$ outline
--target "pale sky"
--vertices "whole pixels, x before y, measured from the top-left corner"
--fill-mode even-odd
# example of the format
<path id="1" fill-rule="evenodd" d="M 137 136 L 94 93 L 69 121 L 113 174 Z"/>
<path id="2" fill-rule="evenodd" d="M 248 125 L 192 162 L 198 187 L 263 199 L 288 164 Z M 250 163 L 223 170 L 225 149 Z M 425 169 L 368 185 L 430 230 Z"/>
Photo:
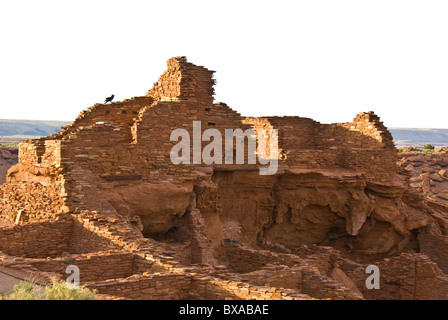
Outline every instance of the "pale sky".
<path id="1" fill-rule="evenodd" d="M 373 110 L 390 127 L 448 128 L 448 1 L 352 0 L 236 1 L 156 1 L 42 0 L 36 1 L 0 0 L 0 119 L 74 120 L 80 112 L 114 94 L 116 101 L 145 94 L 166 68 L 166 60 L 174 56 L 186 55 L 189 61 L 216 71 L 215 100 L 225 102 L 244 116 L 296 115 L 327 123 L 351 121 L 358 112 Z"/>

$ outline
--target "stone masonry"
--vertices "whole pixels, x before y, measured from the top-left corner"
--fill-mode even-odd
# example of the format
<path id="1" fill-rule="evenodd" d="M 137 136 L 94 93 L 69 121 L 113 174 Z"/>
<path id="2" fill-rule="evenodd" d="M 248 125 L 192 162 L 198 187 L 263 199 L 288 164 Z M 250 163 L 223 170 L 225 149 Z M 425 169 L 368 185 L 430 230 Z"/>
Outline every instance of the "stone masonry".
<path id="1" fill-rule="evenodd" d="M 77 265 L 80 269 L 82 283 L 99 291 L 99 297 L 113 299 L 426 299 L 448 297 L 447 262 L 430 260 L 435 247 L 446 245 L 446 208 L 429 204 L 409 187 L 409 176 L 396 165 L 397 153 L 388 130 L 373 112 L 363 112 L 347 123 L 321 124 L 311 119 L 296 117 L 244 117 L 222 102 L 214 102 L 214 71 L 190 63 L 184 56 L 168 59 L 167 69 L 146 95 L 106 104 L 96 104 L 81 113 L 75 121 L 52 136 L 23 141 L 19 148 L 19 162 L 9 170 L 6 183 L 0 186 L 0 265 L 42 276 L 64 278 L 67 265 Z M 169 139 L 174 129 L 186 129 L 193 138 L 194 122 L 201 124 L 201 136 L 206 129 L 215 129 L 225 138 L 227 129 L 252 129 L 256 133 L 278 129 L 278 169 L 275 174 L 263 176 L 258 173 L 265 163 L 189 163 L 173 164 L 169 153 L 177 142 Z M 383 291 L 365 290 L 366 266 L 373 263 L 385 270 Z M 198 141 L 202 151 L 210 141 Z M 244 149 L 244 160 L 249 156 L 247 143 Z M 426 285 L 437 286 L 437 290 L 428 290 Z M 234 156 L 238 150 L 233 140 Z M 267 135 L 268 146 L 273 136 Z M 399 280 L 391 282 L 399 274 Z"/>

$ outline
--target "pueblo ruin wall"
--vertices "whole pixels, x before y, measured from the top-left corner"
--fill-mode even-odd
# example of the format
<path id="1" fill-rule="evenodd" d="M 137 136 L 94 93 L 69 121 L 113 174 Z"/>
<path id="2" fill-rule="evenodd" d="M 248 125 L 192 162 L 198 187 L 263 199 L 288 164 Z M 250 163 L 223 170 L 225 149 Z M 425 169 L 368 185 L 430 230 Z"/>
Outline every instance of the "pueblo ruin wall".
<path id="1" fill-rule="evenodd" d="M 235 265 L 240 258 L 231 259 L 234 248 L 230 244 L 246 246 L 252 250 L 296 250 L 305 246 L 316 245 L 333 248 L 348 258 L 364 263 L 408 253 L 422 254 L 425 247 L 430 257 L 435 246 L 444 241 L 439 223 L 432 218 L 433 210 L 443 210 L 428 207 L 421 197 L 409 191 L 409 177 L 396 165 L 397 155 L 391 135 L 374 112 L 361 112 L 351 122 L 323 124 L 307 118 L 288 116 L 244 117 L 224 103 L 214 102 L 214 71 L 192 64 L 183 57 L 175 57 L 167 61 L 168 68 L 145 95 L 107 104 L 96 104 L 80 114 L 74 122 L 52 136 L 24 141 L 19 148 L 19 163 L 9 170 L 7 183 L 0 187 L 1 221 L 12 224 L 29 224 L 63 220 L 71 223 L 64 238 L 64 248 L 79 248 L 70 252 L 81 254 L 83 245 L 91 255 L 95 248 L 111 250 L 138 248 L 144 243 L 162 243 L 169 239 L 176 249 L 174 257 L 180 264 L 223 265 L 233 270 L 239 270 Z M 186 129 L 192 137 L 195 123 L 200 122 L 201 134 L 208 129 L 215 129 L 225 138 L 227 129 L 252 129 L 255 133 L 278 129 L 278 170 L 273 175 L 259 175 L 259 169 L 267 165 L 260 163 L 189 163 L 173 164 L 169 154 L 177 142 L 170 139 L 173 129 Z M 189 276 L 181 278 L 189 285 L 212 286 L 211 281 L 196 281 Z M 246 143 L 244 159 L 248 159 L 249 153 Z M 201 150 L 211 142 L 201 141 Z M 159 264 L 166 266 L 165 259 L 159 259 Z M 116 288 L 112 286 L 106 292 L 113 292 Z"/>

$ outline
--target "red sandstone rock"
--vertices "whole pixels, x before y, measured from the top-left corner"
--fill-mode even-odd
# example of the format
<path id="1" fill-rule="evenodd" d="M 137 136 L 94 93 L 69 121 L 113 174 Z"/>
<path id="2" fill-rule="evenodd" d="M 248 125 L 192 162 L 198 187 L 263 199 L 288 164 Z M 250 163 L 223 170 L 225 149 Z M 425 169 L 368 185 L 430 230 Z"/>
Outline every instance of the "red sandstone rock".
<path id="1" fill-rule="evenodd" d="M 6 177 L 8 169 L 17 163 L 18 159 L 17 154 L 17 150 L 12 149 L 0 148 L 0 185 L 6 182 Z"/>
<path id="2" fill-rule="evenodd" d="M 140 217 L 143 225 L 143 231 L 145 235 L 165 233 L 178 224 L 180 219 L 186 211 L 190 200 L 190 195 L 193 190 L 193 183 L 186 183 L 177 185 L 171 184 L 160 184 L 143 183 L 136 185 L 119 187 L 111 189 L 107 194 L 108 199 L 118 214 L 131 217 L 136 215 Z"/>

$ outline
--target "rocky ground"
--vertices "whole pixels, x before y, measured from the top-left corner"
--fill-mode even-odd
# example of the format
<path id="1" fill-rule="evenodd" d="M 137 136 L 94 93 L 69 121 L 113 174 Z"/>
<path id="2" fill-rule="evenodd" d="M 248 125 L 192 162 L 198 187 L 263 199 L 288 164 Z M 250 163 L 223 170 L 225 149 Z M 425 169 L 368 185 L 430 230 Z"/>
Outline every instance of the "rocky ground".
<path id="1" fill-rule="evenodd" d="M 416 192 L 423 195 L 427 198 L 443 205 L 448 205 L 448 154 L 447 150 L 443 150 L 440 152 L 431 152 L 427 153 L 419 152 L 403 152 L 399 154 L 399 159 L 398 163 L 400 167 L 406 170 L 410 176 L 410 186 L 413 187 Z"/>

